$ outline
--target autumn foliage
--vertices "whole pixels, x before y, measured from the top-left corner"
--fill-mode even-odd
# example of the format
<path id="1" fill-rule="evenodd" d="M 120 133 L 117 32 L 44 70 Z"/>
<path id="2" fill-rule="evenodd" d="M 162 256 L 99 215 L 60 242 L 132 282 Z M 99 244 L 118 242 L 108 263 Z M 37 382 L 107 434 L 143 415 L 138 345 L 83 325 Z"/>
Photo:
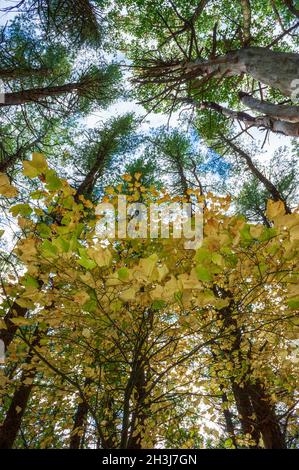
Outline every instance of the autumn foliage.
<path id="1" fill-rule="evenodd" d="M 248 223 L 244 217 L 232 214 L 228 197 L 217 197 L 210 193 L 205 197 L 203 245 L 196 250 L 185 250 L 182 239 L 143 239 L 101 240 L 97 233 L 96 204 L 82 196 L 52 169 L 41 154 L 33 154 L 33 159 L 24 163 L 24 176 L 37 179 L 39 189 L 32 191 L 27 202 L 10 206 L 11 213 L 17 219 L 21 234 L 13 251 L 20 268 L 12 267 L 1 278 L 1 335 L 6 347 L 5 367 L 1 369 L 2 426 L 0 430 L 0 447 L 21 446 L 48 448 L 54 447 L 149 448 L 160 445 L 172 448 L 215 447 L 285 447 L 288 437 L 296 433 L 296 381 L 298 377 L 298 357 L 295 352 L 299 301 L 298 279 L 299 213 L 286 214 L 283 202 L 268 200 L 267 215 L 272 227 Z M 128 199 L 159 202 L 173 199 L 167 192 L 140 185 L 139 174 L 125 178 L 118 188 L 107 190 L 104 200 L 116 204 L 116 195 L 126 190 Z M 14 198 L 16 191 L 5 176 L 1 175 L 0 194 Z M 190 201 L 204 201 L 198 191 L 189 190 Z"/>

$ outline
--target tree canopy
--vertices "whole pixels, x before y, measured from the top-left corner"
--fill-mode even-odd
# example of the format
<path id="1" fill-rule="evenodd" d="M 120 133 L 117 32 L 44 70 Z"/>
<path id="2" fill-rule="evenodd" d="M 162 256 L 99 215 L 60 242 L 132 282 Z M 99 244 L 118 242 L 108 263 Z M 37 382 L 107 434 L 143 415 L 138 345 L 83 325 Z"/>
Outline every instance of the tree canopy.
<path id="1" fill-rule="evenodd" d="M 105 449 L 178 448 L 274 449 L 299 448 L 298 407 L 299 214 L 298 209 L 299 61 L 298 47 L 299 7 L 298 1 L 138 0 L 112 1 L 24 0 L 1 5 L 4 21 L 0 26 L 0 294 L 0 449 Z M 195 228 L 203 235 L 196 239 Z"/>

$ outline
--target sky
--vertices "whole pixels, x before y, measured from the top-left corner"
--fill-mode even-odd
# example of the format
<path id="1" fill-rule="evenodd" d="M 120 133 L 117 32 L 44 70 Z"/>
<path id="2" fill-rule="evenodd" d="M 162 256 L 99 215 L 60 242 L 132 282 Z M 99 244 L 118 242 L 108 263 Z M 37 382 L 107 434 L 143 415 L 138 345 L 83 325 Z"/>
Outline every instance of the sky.
<path id="1" fill-rule="evenodd" d="M 179 120 L 179 112 L 173 113 L 170 120 L 168 115 L 160 113 L 151 113 L 147 115 L 146 110 L 140 105 L 132 101 L 120 100 L 112 105 L 107 109 L 92 113 L 84 120 L 87 127 L 95 127 L 97 123 L 101 122 L 114 116 L 121 115 L 127 112 L 133 112 L 144 119 L 141 124 L 140 130 L 144 132 L 152 128 L 156 128 L 165 125 L 170 125 L 170 127 L 178 127 L 182 128 L 182 124 Z M 256 157 L 260 160 L 264 162 L 268 161 L 273 155 L 276 150 L 281 146 L 289 146 L 291 142 L 291 139 L 282 135 L 272 133 L 269 133 L 266 141 L 264 144 L 265 132 L 255 129 L 250 131 L 250 133 L 254 139 L 255 143 L 259 146 L 261 150 Z M 4 24 L 14 17 L 14 13 L 6 13 L 0 12 L 0 24 Z M 0 0 L 0 9 L 17 4 L 17 0 Z M 248 145 L 253 141 L 250 137 L 243 134 L 244 143 Z M 239 132 L 238 124 L 236 124 L 236 133 Z M 121 58 L 116 54 L 116 58 Z"/>

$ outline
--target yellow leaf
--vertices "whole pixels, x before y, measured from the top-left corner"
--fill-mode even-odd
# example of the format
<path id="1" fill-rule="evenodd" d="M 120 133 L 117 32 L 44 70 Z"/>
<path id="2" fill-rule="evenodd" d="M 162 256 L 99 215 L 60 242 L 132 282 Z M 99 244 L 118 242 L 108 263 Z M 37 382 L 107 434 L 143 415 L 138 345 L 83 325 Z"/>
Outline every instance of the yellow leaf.
<path id="1" fill-rule="evenodd" d="M 163 265 L 162 266 L 157 268 L 158 275 L 158 279 L 160 283 L 165 277 L 166 277 L 169 272 L 169 270 L 165 264 Z"/>
<path id="2" fill-rule="evenodd" d="M 25 378 L 27 379 L 23 380 L 23 384 L 27 385 L 31 385 L 33 381 L 33 379 L 31 378 Z"/>
<path id="3" fill-rule="evenodd" d="M 110 264 L 112 260 L 112 255 L 109 249 L 108 248 L 104 248 L 98 247 L 100 248 L 88 248 L 87 252 L 91 259 L 92 259 L 96 262 L 99 267 L 108 267 Z"/>
<path id="4" fill-rule="evenodd" d="M 84 291 L 80 291 L 74 295 L 74 301 L 80 305 L 84 305 L 89 299 L 90 298 L 88 294 Z"/>
<path id="5" fill-rule="evenodd" d="M 42 171 L 47 169 L 48 167 L 47 163 L 42 153 L 34 152 L 33 151 L 31 164 L 36 168 Z"/>
<path id="6" fill-rule="evenodd" d="M 33 178 L 39 175 L 49 168 L 45 159 L 41 153 L 36 153 L 35 151 L 32 155 L 32 160 L 30 161 L 24 161 L 23 164 L 23 174 L 28 177 Z"/>
<path id="7" fill-rule="evenodd" d="M 23 254 L 26 258 L 33 256 L 37 253 L 36 247 L 36 243 L 34 239 L 30 238 L 31 239 L 27 239 L 23 240 L 19 246 L 19 247 Z"/>
<path id="8" fill-rule="evenodd" d="M 297 240 L 299 240 L 299 225 L 297 225 L 293 227 L 290 230 L 290 237 L 292 241 Z"/>
<path id="9" fill-rule="evenodd" d="M 136 295 L 136 290 L 133 288 L 128 288 L 120 294 L 120 299 L 125 302 L 131 301 L 135 299 Z"/>
<path id="10" fill-rule="evenodd" d="M 128 174 L 124 174 L 122 177 L 123 180 L 127 182 L 131 181 L 132 180 L 132 176 Z"/>
<path id="11" fill-rule="evenodd" d="M 250 227 L 250 234 L 253 238 L 258 239 L 261 235 L 264 229 L 264 226 L 262 225 L 253 225 L 251 226 Z"/>
<path id="12" fill-rule="evenodd" d="M 0 173 L 0 194 L 9 198 L 10 197 L 14 197 L 18 194 L 18 190 L 13 186 L 10 183 L 8 176 L 3 173 Z"/>
<path id="13" fill-rule="evenodd" d="M 267 208 L 266 213 L 268 219 L 273 220 L 273 218 L 280 216 L 285 214 L 285 207 L 283 202 L 282 201 L 278 201 L 268 200 L 267 204 Z"/>
<path id="14" fill-rule="evenodd" d="M 145 278 L 150 278 L 152 274 L 158 260 L 158 256 L 156 254 L 152 254 L 152 255 L 144 259 L 141 259 L 139 263 L 139 270 L 144 277 L 145 275 Z"/>
<path id="15" fill-rule="evenodd" d="M 16 318 L 12 318 L 11 320 L 15 325 L 20 326 L 24 326 L 29 324 L 27 323 L 30 323 L 29 319 L 28 319 L 21 317 L 14 317 Z M 19 303 L 19 298 L 17 301 L 18 305 Z M 25 308 L 29 306 L 27 305 L 26 305 Z"/>
<path id="16" fill-rule="evenodd" d="M 91 334 L 90 330 L 86 328 L 85 327 L 82 331 L 82 335 L 86 338 L 88 338 L 86 339 L 90 338 Z"/>

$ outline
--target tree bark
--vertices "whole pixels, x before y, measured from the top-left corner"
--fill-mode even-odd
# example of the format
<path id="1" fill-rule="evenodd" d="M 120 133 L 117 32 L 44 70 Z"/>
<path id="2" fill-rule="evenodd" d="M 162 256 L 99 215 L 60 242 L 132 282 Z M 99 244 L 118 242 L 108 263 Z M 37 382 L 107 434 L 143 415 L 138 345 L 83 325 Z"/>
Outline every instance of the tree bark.
<path id="1" fill-rule="evenodd" d="M 5 69 L 0 69 L 0 79 L 13 80 L 26 77 L 37 76 L 49 76 L 53 71 L 52 69 L 46 68 L 21 68 L 15 67 L 17 68 Z"/>
<path id="2" fill-rule="evenodd" d="M 130 435 L 127 448 L 132 449 L 138 449 L 142 448 L 142 431 L 138 432 L 135 436 L 134 433 L 136 426 L 143 428 L 145 424 L 145 420 L 147 415 L 148 404 L 145 404 L 145 398 L 147 397 L 146 388 L 146 379 L 145 368 L 144 363 L 140 363 L 137 371 L 136 376 L 135 387 L 136 391 L 135 395 L 136 405 L 135 411 L 133 413 L 132 423 Z"/>
<path id="3" fill-rule="evenodd" d="M 68 83 L 68 84 L 50 87 L 45 87 L 30 89 L 22 90 L 18 92 L 5 93 L 4 98 L 4 103 L 0 103 L 0 107 L 15 106 L 24 104 L 28 103 L 37 102 L 48 97 L 60 96 L 77 90 L 82 87 L 82 83 L 78 82 L 73 83 Z"/>
<path id="4" fill-rule="evenodd" d="M 186 99 L 185 102 L 189 103 L 194 105 L 200 109 L 209 109 L 213 110 L 226 117 L 237 120 L 243 122 L 246 128 L 255 127 L 259 128 L 263 128 L 270 131 L 288 136 L 295 137 L 299 137 L 299 123 L 293 123 L 274 119 L 268 116 L 262 116 L 256 117 L 252 116 L 247 113 L 240 111 L 234 111 L 224 107 L 216 103 L 212 102 L 207 102 L 197 103 L 192 100 Z"/>
<path id="5" fill-rule="evenodd" d="M 101 155 L 99 155 L 95 162 L 93 166 L 87 174 L 83 181 L 79 186 L 76 192 L 75 198 L 78 202 L 78 197 L 83 194 L 89 197 L 90 197 L 94 187 L 96 180 L 98 179 L 102 172 L 102 170 L 104 166 L 104 157 Z"/>
<path id="6" fill-rule="evenodd" d="M 250 435 L 254 441 L 256 445 L 252 447 L 258 447 L 259 438 L 259 434 L 258 423 L 252 417 L 254 412 L 252 404 L 250 400 L 249 389 L 247 382 L 244 383 L 244 387 L 240 387 L 240 385 L 234 381 L 232 381 L 232 388 L 236 404 L 241 425 L 242 433 L 245 435 Z"/>
<path id="7" fill-rule="evenodd" d="M 211 61 L 206 61 L 198 60 L 197 63 L 189 63 L 187 66 L 187 72 L 193 71 L 193 75 L 208 75 L 212 74 L 219 78 L 224 76 L 229 77 L 245 74 L 266 85 L 270 86 L 279 91 L 284 95 L 291 96 L 294 90 L 291 85 L 299 76 L 299 54 L 295 53 L 277 51 L 273 51 L 264 47 L 249 47 L 230 52 Z"/>
<path id="8" fill-rule="evenodd" d="M 250 395 L 254 411 L 257 417 L 258 427 L 263 439 L 264 445 L 266 449 L 282 449 L 286 448 L 286 443 L 280 428 L 279 423 L 274 408 L 269 399 L 265 390 L 259 381 L 250 385 Z"/>
<path id="9" fill-rule="evenodd" d="M 294 5 L 292 0 L 283 0 L 283 2 L 294 15 L 299 18 L 299 11 Z"/>
<path id="10" fill-rule="evenodd" d="M 34 356 L 34 348 L 39 345 L 40 335 L 37 330 L 25 361 L 25 365 L 30 367 L 23 370 L 20 380 L 20 385 L 14 393 L 8 410 L 5 419 L 0 428 L 0 449 L 5 449 L 12 448 L 15 440 L 20 430 L 22 419 L 26 409 L 33 386 L 33 381 L 36 374 L 37 370 L 34 364 L 31 363 Z M 26 379 L 31 381 L 31 383 L 25 384 L 24 382 Z"/>
<path id="11" fill-rule="evenodd" d="M 259 437 L 259 431 L 257 423 L 253 416 L 253 408 L 250 400 L 248 376 L 247 378 L 245 375 L 237 380 L 233 375 L 230 379 L 230 382 L 236 405 L 241 426 L 242 432 L 245 435 L 250 435 L 255 444 L 255 445 L 250 448 L 258 447 Z M 241 343 L 242 335 L 237 325 L 236 321 L 232 316 L 234 309 L 234 302 L 231 298 L 230 304 L 219 311 L 219 315 L 223 320 L 224 326 L 230 333 L 232 338 L 232 342 L 231 346 L 227 347 L 224 351 L 228 359 L 233 363 L 237 360 L 242 363 Z M 214 290 L 215 295 L 220 298 L 225 298 L 229 296 L 229 293 L 215 285 Z M 241 388 L 240 381 L 244 382 L 243 383 Z"/>
<path id="12" fill-rule="evenodd" d="M 243 14 L 243 36 L 244 40 L 243 41 L 244 45 L 249 44 L 251 37 L 250 29 L 251 27 L 251 11 L 250 0 L 240 0 L 241 5 Z"/>
<path id="13" fill-rule="evenodd" d="M 13 312 L 15 311 L 18 317 L 24 317 L 28 310 L 28 309 L 22 307 L 15 302 L 14 301 L 9 311 L 5 316 L 3 320 L 6 326 L 6 328 L 1 328 L 0 331 L 0 339 L 4 342 L 5 348 L 6 349 L 8 348 L 13 339 L 16 332 L 18 328 L 18 326 L 11 321 L 14 317 L 14 313 Z"/>
<path id="14" fill-rule="evenodd" d="M 244 93 L 240 93 L 239 95 L 242 103 L 247 107 L 253 110 L 261 113 L 271 117 L 272 118 L 283 121 L 295 123 L 299 123 L 299 106 L 291 106 L 275 104 L 270 103 L 266 101 L 261 101 L 249 95 Z"/>
<path id="15" fill-rule="evenodd" d="M 74 419 L 74 423 L 70 440 L 70 443 L 69 448 L 72 449 L 78 449 L 80 448 L 81 440 L 81 435 L 77 432 L 83 430 L 84 425 L 86 421 L 88 413 L 88 406 L 86 402 L 82 401 L 78 404 Z M 84 385 L 84 388 L 89 386 L 91 383 L 91 379 L 86 377 Z"/>
<path id="16" fill-rule="evenodd" d="M 282 201 L 285 207 L 286 213 L 290 214 L 291 211 L 286 202 L 286 201 L 272 182 L 262 174 L 253 162 L 250 156 L 233 142 L 225 137 L 222 133 L 221 137 L 225 142 L 234 152 L 240 156 L 245 160 L 248 167 L 254 176 L 261 182 L 272 197 L 274 201 Z"/>
<path id="17" fill-rule="evenodd" d="M 239 448 L 238 447 L 235 434 L 235 430 L 234 426 L 231 412 L 229 409 L 225 408 L 223 411 L 224 419 L 225 419 L 226 429 L 227 433 L 231 439 L 235 448 Z M 225 406 L 228 402 L 228 401 L 226 393 L 223 393 L 221 398 L 222 402 Z"/>

